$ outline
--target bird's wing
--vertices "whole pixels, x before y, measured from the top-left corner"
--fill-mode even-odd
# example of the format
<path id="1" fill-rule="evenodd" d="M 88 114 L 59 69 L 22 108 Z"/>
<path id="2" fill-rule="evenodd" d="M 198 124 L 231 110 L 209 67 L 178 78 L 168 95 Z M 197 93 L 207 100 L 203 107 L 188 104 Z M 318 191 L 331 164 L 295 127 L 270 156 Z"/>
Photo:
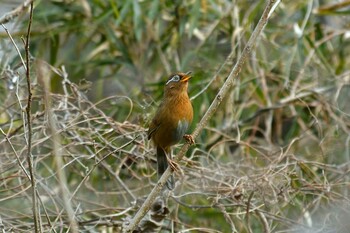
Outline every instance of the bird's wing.
<path id="1" fill-rule="evenodd" d="M 159 122 L 155 119 L 153 119 L 151 123 L 147 132 L 148 136 L 148 140 L 150 140 L 151 139 L 152 135 L 160 126 L 160 122 Z"/>
<path id="2" fill-rule="evenodd" d="M 164 102 L 162 102 L 159 106 L 157 111 L 154 116 L 149 126 L 148 133 L 147 131 L 148 136 L 148 140 L 150 140 L 152 136 L 152 134 L 158 130 L 161 124 L 162 120 L 163 112 L 164 108 L 162 107 L 164 104 Z"/>

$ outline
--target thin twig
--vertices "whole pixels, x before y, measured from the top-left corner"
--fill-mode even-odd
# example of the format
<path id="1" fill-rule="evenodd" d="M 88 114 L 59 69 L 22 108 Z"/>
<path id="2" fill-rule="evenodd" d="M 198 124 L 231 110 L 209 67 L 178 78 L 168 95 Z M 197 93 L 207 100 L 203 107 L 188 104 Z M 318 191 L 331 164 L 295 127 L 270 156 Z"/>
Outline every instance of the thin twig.
<path id="1" fill-rule="evenodd" d="M 102 158 L 97 161 L 84 177 L 77 187 L 75 191 L 73 193 L 71 199 L 75 196 L 77 192 L 83 183 L 89 178 L 91 174 L 97 166 L 101 163 L 108 172 L 114 175 L 114 176 L 127 193 L 133 198 L 133 201 L 136 201 L 136 197 L 135 196 L 128 188 L 120 178 L 120 177 L 115 175 L 115 174 L 110 168 L 110 167 L 105 166 L 108 164 L 103 164 L 103 161 L 112 154 L 116 153 L 129 145 L 133 142 L 135 141 L 133 140 L 131 140 L 119 147 L 109 153 Z"/>
<path id="2" fill-rule="evenodd" d="M 244 63 L 251 51 L 258 37 L 267 23 L 270 11 L 274 6 L 275 0 L 270 0 L 267 4 L 261 17 L 257 25 L 245 47 L 240 57 L 226 80 L 224 84 L 218 93 L 205 114 L 201 120 L 198 124 L 192 135 L 194 139 L 197 137 L 202 130 L 207 124 L 209 120 L 214 114 L 218 108 L 223 99 L 229 91 L 232 85 L 233 81 L 239 74 Z M 155 199 L 159 194 L 163 188 L 166 181 L 173 171 L 169 167 L 164 173 L 147 198 L 130 223 L 126 223 L 123 232 L 132 232 L 136 228 L 138 224 L 148 211 Z M 175 160 L 176 164 L 180 161 L 190 147 L 190 143 L 186 143 L 181 149 Z"/>
<path id="3" fill-rule="evenodd" d="M 345 1 L 335 2 L 334 2 L 320 6 L 320 7 L 313 10 L 314 13 L 317 14 L 329 14 L 333 12 L 337 12 L 339 9 L 344 8 L 350 5 L 350 0 L 343 0 Z"/>
<path id="4" fill-rule="evenodd" d="M 252 233 L 252 230 L 250 226 L 250 216 L 249 214 L 251 210 L 250 211 L 251 201 L 254 194 L 254 191 L 252 191 L 248 198 L 247 202 L 246 211 L 246 220 L 248 231 L 250 233 Z"/>
<path id="5" fill-rule="evenodd" d="M 34 0 L 27 0 L 24 2 L 19 6 L 13 10 L 7 13 L 0 18 L 0 24 L 4 24 L 9 22 L 10 21 L 14 18 L 21 14 L 26 8 L 34 2 Z"/>
<path id="6" fill-rule="evenodd" d="M 269 224 L 265 216 L 261 211 L 257 210 L 255 210 L 255 212 L 258 216 L 260 219 L 263 226 L 264 232 L 264 233 L 268 233 L 272 232 L 270 230 Z"/>
<path id="7" fill-rule="evenodd" d="M 20 158 L 11 141 L 10 142 L 10 138 L 7 135 L 2 129 L 1 127 L 0 130 L 1 134 L 5 137 L 5 139 L 8 143 L 10 145 L 11 149 L 16 157 L 16 159 L 20 167 L 28 178 L 30 181 L 31 179 L 31 178 L 27 171 L 23 165 Z"/>
<path id="8" fill-rule="evenodd" d="M 27 70 L 27 66 L 26 63 L 25 63 L 23 58 L 18 47 L 15 42 L 11 34 L 7 28 L 4 24 L 1 24 L 5 31 L 9 37 L 17 52 L 17 53 L 19 56 L 23 65 L 25 70 Z M 18 80 L 17 83 L 19 82 Z"/>
<path id="9" fill-rule="evenodd" d="M 32 92 L 30 72 L 30 55 L 29 50 L 30 36 L 31 28 L 33 17 L 33 4 L 31 1 L 30 8 L 30 14 L 29 21 L 26 38 L 25 44 L 26 66 L 27 67 L 26 71 L 26 75 L 28 94 L 28 98 L 26 110 L 27 118 L 27 126 L 28 130 L 27 135 L 28 135 L 27 156 L 30 176 L 31 178 L 32 194 L 32 198 L 33 204 L 32 206 L 33 210 L 34 224 L 35 228 L 35 232 L 41 232 L 41 226 L 39 216 L 39 212 L 37 200 L 37 192 L 35 175 L 33 163 L 32 148 L 32 131 L 31 112 L 32 96 Z"/>

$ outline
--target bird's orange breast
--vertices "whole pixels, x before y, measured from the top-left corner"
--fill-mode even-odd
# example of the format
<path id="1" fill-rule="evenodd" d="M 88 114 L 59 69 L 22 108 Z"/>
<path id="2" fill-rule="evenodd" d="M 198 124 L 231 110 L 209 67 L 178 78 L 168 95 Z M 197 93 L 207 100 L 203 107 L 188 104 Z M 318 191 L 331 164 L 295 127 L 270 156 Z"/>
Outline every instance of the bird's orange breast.
<path id="1" fill-rule="evenodd" d="M 193 117 L 193 108 L 187 93 L 169 98 L 164 99 L 157 112 L 150 126 L 150 136 L 157 147 L 159 146 L 165 149 L 179 142 L 187 130 L 192 121 Z"/>

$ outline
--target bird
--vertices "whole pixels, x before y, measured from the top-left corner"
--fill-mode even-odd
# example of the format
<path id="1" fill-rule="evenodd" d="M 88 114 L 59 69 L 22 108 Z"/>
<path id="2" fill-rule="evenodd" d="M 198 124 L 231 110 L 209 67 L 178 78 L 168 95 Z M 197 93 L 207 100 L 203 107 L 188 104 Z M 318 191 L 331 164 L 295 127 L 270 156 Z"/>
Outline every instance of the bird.
<path id="1" fill-rule="evenodd" d="M 171 146 L 175 145 L 183 138 L 191 144 L 194 143 L 193 137 L 186 133 L 193 119 L 193 107 L 188 94 L 188 83 L 191 78 L 191 71 L 186 73 L 178 72 L 170 75 L 165 84 L 163 98 L 154 116 L 149 125 L 148 133 L 148 140 L 152 139 L 153 143 L 156 148 L 157 167 L 158 179 L 165 171 L 169 165 L 174 169 L 178 166 L 171 160 Z M 166 183 L 167 188 L 170 190 L 174 189 L 174 179 L 171 174 Z"/>

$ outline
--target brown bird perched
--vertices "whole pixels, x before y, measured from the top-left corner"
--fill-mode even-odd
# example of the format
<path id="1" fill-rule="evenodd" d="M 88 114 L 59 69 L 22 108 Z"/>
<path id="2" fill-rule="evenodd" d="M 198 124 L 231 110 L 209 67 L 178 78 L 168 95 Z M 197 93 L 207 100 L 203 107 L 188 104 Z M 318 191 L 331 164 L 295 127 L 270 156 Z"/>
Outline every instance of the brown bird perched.
<path id="1" fill-rule="evenodd" d="M 188 95 L 188 82 L 191 77 L 191 72 L 183 73 L 178 72 L 170 76 L 165 84 L 163 99 L 155 115 L 150 124 L 148 132 L 148 139 L 152 139 L 156 148 L 158 174 L 158 178 L 164 173 L 168 166 L 168 164 L 174 165 L 171 159 L 170 148 L 173 145 L 179 142 L 183 137 L 191 143 L 194 143 L 191 135 L 185 134 L 191 123 L 193 118 L 193 108 Z M 174 179 L 172 175 L 168 180 L 166 184 L 169 190 L 174 189 Z"/>

